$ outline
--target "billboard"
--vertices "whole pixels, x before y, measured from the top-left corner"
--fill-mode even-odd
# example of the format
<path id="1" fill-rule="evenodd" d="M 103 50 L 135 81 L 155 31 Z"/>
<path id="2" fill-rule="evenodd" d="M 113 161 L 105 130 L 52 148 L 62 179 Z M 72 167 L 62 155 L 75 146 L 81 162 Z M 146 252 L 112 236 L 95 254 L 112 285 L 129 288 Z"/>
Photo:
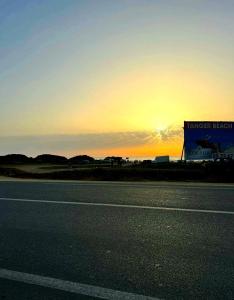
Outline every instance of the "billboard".
<path id="1" fill-rule="evenodd" d="M 184 140 L 185 160 L 203 160 L 221 158 L 234 158 L 234 122 L 230 122 L 214 121 L 184 121 Z"/>

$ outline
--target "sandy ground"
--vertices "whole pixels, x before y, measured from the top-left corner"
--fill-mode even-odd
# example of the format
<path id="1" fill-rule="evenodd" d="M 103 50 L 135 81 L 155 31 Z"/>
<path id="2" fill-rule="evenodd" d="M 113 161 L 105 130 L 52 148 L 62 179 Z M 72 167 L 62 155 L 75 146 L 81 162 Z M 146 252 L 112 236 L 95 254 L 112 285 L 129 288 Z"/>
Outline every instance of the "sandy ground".
<path id="1" fill-rule="evenodd" d="M 74 165 L 70 166 L 65 164 L 66 165 L 44 164 L 4 164 L 6 165 L 1 165 L 1 167 L 6 168 L 13 168 L 27 172 L 32 173 L 38 173 L 38 174 L 54 172 L 59 171 L 80 170 L 88 169 L 97 167 L 94 165 Z M 101 165 L 97 166 L 100 167 Z"/>
<path id="2" fill-rule="evenodd" d="M 45 173 L 57 171 L 69 170 L 70 168 L 69 166 L 65 165 L 61 165 L 43 164 L 38 165 L 36 164 L 31 164 L 24 165 L 19 164 L 15 165 L 2 165 L 2 167 L 9 168 L 14 168 L 31 173 Z"/>
<path id="3" fill-rule="evenodd" d="M 21 179 L 10 177 L 4 176 L 0 176 L 0 181 L 19 181 L 23 179 Z"/>

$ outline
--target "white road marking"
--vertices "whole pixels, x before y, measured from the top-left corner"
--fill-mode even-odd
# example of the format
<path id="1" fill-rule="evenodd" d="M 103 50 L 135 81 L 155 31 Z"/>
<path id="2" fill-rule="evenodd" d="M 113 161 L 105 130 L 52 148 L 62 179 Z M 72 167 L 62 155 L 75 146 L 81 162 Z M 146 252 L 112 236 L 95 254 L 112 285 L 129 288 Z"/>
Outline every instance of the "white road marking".
<path id="1" fill-rule="evenodd" d="M 154 210 L 158 210 L 175 211 L 190 212 L 201 213 L 222 214 L 234 215 L 234 211 L 211 210 L 203 209 L 182 208 L 170 207 L 147 206 L 139 205 L 134 205 L 105 203 L 101 203 L 81 202 L 61 201 L 44 200 L 34 199 L 28 199 L 8 198 L 0 198 L 0 201 L 6 201 L 25 202 L 42 203 L 59 204 L 83 206 L 100 206 L 107 207 L 128 208 L 143 209 Z"/>
<path id="2" fill-rule="evenodd" d="M 43 276 L 21 272 L 4 269 L 0 269 L 0 278 L 5 279 L 31 284 L 38 285 L 38 286 L 47 287 L 64 291 L 77 294 L 103 299 L 114 300 L 160 300 L 157 298 L 130 293 L 105 288 L 91 285 L 74 282 Z"/>

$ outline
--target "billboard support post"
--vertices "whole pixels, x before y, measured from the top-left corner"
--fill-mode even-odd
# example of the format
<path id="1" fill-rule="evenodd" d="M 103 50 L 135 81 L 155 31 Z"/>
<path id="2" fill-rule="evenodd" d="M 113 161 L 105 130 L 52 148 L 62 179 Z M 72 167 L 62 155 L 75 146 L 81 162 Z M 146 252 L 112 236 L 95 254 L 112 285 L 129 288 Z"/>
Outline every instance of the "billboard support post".
<path id="1" fill-rule="evenodd" d="M 183 141 L 183 144 L 181 154 L 181 160 L 180 158 L 181 162 L 183 161 L 184 151 L 185 145 L 185 141 Z M 184 127 L 181 128 L 184 130 Z"/>
<path id="2" fill-rule="evenodd" d="M 183 145 L 181 155 L 181 160 L 180 158 L 181 162 L 183 161 L 184 151 L 184 145 L 185 145 L 183 141 Z"/>

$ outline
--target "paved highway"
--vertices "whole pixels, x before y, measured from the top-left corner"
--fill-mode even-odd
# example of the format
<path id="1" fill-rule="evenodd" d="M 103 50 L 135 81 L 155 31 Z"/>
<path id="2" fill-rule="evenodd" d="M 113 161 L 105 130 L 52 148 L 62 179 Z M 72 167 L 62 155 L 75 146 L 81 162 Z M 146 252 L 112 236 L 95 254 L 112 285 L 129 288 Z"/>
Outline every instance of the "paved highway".
<path id="1" fill-rule="evenodd" d="M 43 181 L 0 181 L 0 299 L 99 299 L 175 299 L 234 299 L 234 185 L 157 183 L 57 182 Z"/>

